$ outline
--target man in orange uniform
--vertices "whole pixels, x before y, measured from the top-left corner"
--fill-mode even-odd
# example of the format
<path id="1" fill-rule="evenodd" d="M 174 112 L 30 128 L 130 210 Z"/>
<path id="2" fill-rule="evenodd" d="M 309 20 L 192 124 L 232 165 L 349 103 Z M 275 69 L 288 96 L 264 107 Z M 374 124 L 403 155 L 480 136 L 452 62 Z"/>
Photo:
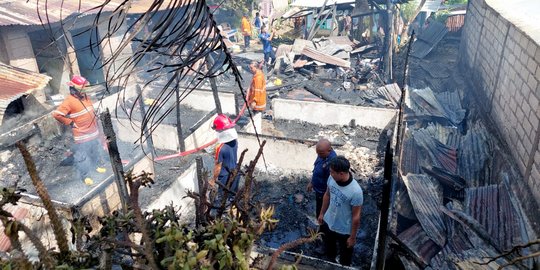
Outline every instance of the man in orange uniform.
<path id="1" fill-rule="evenodd" d="M 241 23 L 241 28 L 242 34 L 244 38 L 245 48 L 244 46 L 244 51 L 246 51 L 250 46 L 251 33 L 252 33 L 251 25 L 245 14 L 242 18 Z"/>
<path id="2" fill-rule="evenodd" d="M 97 172 L 104 173 L 106 168 L 97 167 L 100 161 L 102 148 L 100 144 L 97 117 L 94 111 L 92 102 L 85 93 L 85 88 L 89 83 L 84 77 L 75 75 L 68 84 L 70 87 L 70 94 L 57 109 L 52 113 L 54 118 L 63 124 L 71 127 L 73 134 L 74 145 L 73 149 L 74 155 L 74 163 L 79 179 L 83 180 L 86 185 L 93 185 L 93 180 L 88 173 L 95 168 Z"/>
<path id="3" fill-rule="evenodd" d="M 252 61 L 249 66 L 250 70 L 254 75 L 250 87 L 248 97 L 248 104 L 250 108 L 254 113 L 253 117 L 255 131 L 250 129 L 248 127 L 248 132 L 256 133 L 255 129 L 260 134 L 262 130 L 262 115 L 266 108 L 266 82 L 265 77 L 258 62 Z"/>

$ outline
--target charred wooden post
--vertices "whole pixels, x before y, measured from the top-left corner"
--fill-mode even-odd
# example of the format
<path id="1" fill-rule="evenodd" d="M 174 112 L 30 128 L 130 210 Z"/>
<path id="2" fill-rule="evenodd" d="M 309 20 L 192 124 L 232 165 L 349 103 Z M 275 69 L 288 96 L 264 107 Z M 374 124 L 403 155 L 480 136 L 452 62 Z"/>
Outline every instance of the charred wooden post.
<path id="1" fill-rule="evenodd" d="M 382 191 L 382 195 L 381 212 L 379 222 L 378 241 L 377 245 L 376 256 L 377 256 L 375 269 L 383 270 L 385 265 L 386 253 L 387 239 L 389 228 L 388 229 L 391 198 L 392 177 L 393 167 L 393 155 L 391 147 L 391 143 L 389 140 L 387 143 L 385 156 L 384 161 L 384 183 Z"/>
<path id="2" fill-rule="evenodd" d="M 218 93 L 217 84 L 215 78 L 216 77 L 210 76 L 209 79 L 215 103 L 217 114 L 222 114 L 223 113 L 220 102 Z M 212 70 L 214 67 L 214 60 L 210 54 L 206 58 L 206 62 L 207 68 L 209 73 L 212 74 Z"/>
<path id="3" fill-rule="evenodd" d="M 198 188 L 199 196 L 195 199 L 196 203 L 196 226 L 199 226 L 205 223 L 206 203 L 207 199 L 206 198 L 206 182 L 203 175 L 203 162 L 202 157 L 196 157 L 196 170 L 197 174 Z"/>
<path id="4" fill-rule="evenodd" d="M 153 158 L 154 155 L 155 157 L 155 150 L 152 137 L 146 125 L 144 125 L 143 128 L 143 134 L 145 138 L 148 147 Z M 136 86 L 136 90 L 137 94 L 139 97 L 138 102 L 139 108 L 141 115 L 141 119 L 144 119 L 146 113 L 143 96 L 141 87 L 138 83 Z"/>
<path id="5" fill-rule="evenodd" d="M 175 92 L 176 98 L 176 126 L 178 139 L 178 143 L 180 152 L 182 152 L 186 151 L 185 147 L 185 143 L 182 131 L 181 115 L 180 108 L 180 90 L 178 87 Z"/>
<path id="6" fill-rule="evenodd" d="M 127 214 L 127 201 L 129 196 L 126 184 L 124 178 L 124 169 L 122 164 L 120 155 L 117 144 L 116 136 L 113 127 L 110 113 L 108 107 L 100 116 L 102 122 L 103 130 L 106 140 L 109 156 L 115 179 L 119 193 L 123 211 Z"/>
<path id="7" fill-rule="evenodd" d="M 393 15 L 394 5 L 391 0 L 387 0 L 387 25 L 386 30 L 387 28 L 385 39 L 386 48 L 385 67 L 385 77 L 386 83 L 392 83 L 393 77 L 392 67 L 393 49 L 393 39 L 394 35 L 393 34 L 394 30 L 393 23 Z"/>

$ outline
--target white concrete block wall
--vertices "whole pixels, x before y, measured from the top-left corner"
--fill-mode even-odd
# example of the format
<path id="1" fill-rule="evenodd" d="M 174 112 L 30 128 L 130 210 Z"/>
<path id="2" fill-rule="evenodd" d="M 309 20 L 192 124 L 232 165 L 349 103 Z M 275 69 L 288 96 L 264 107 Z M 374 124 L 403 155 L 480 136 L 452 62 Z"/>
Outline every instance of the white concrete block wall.
<path id="1" fill-rule="evenodd" d="M 480 104 L 497 126 L 503 138 L 507 143 L 520 171 L 538 203 L 540 203 L 540 150 L 539 146 L 540 134 L 540 47 L 537 41 L 533 40 L 527 33 L 514 25 L 484 0 L 470 0 L 461 46 L 461 63 L 467 69 L 464 74 L 470 74 Z"/>
<path id="2" fill-rule="evenodd" d="M 353 118 L 358 126 L 362 126 L 383 129 L 387 128 L 390 123 L 397 113 L 397 111 L 393 109 L 376 108 L 327 103 L 281 99 L 272 99 L 272 106 L 275 119 L 294 120 L 299 120 L 315 124 L 330 125 L 348 125 Z"/>

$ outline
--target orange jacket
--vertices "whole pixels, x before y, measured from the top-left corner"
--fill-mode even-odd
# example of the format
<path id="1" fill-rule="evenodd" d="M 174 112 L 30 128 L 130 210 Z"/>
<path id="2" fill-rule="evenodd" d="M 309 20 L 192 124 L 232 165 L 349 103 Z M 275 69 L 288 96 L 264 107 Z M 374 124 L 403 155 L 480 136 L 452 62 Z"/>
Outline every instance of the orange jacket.
<path id="1" fill-rule="evenodd" d="M 86 95 L 82 100 L 70 94 L 57 109 L 52 113 L 54 118 L 65 125 L 69 125 L 73 124 L 72 128 L 74 141 L 76 143 L 81 143 L 90 141 L 99 137 L 99 134 L 97 122 L 97 117 L 94 111 L 93 105 L 90 99 Z"/>
<path id="2" fill-rule="evenodd" d="M 242 34 L 245 36 L 251 35 L 251 25 L 247 18 L 246 17 L 242 17 L 241 26 Z"/>
<path id="3" fill-rule="evenodd" d="M 261 70 L 257 70 L 254 75 L 251 84 L 250 88 L 250 92 L 249 104 L 255 101 L 255 106 L 252 108 L 256 111 L 264 111 L 266 107 L 266 81 L 263 73 Z"/>

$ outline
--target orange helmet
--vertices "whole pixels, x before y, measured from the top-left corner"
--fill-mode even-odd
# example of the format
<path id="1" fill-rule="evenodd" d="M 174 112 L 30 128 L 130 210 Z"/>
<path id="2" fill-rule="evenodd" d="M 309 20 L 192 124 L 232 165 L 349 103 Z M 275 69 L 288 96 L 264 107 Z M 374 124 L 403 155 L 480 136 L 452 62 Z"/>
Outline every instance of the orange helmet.
<path id="1" fill-rule="evenodd" d="M 89 84 L 89 82 L 83 77 L 78 75 L 74 75 L 71 80 L 71 81 L 67 83 L 70 86 L 72 86 L 78 89 L 81 89 Z"/>
<path id="2" fill-rule="evenodd" d="M 235 124 L 227 115 L 223 114 L 219 114 L 214 120 L 213 123 L 212 128 L 217 131 L 222 131 L 231 128 L 235 126 Z"/>

